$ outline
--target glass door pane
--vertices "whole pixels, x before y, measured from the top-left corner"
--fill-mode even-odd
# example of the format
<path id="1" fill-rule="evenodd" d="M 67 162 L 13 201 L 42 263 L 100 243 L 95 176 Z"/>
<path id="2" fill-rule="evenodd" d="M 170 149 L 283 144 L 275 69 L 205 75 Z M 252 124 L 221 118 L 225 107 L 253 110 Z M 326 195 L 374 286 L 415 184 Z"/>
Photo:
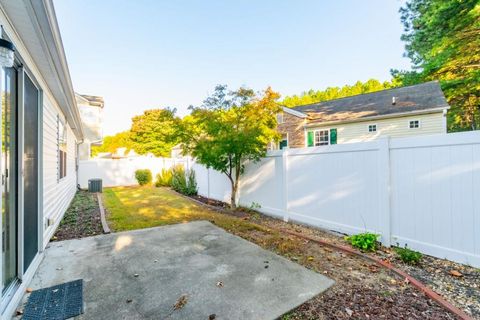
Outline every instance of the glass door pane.
<path id="1" fill-rule="evenodd" d="M 17 149 L 16 145 L 17 137 L 16 114 L 17 110 L 16 106 L 17 100 L 17 71 L 13 68 L 5 68 L 1 71 L 2 81 L 2 123 L 1 136 L 2 140 L 1 165 L 2 210 L 2 285 L 3 283 L 4 292 L 17 276 L 17 195 L 16 191 L 17 173 Z"/>
<path id="2" fill-rule="evenodd" d="M 24 169 L 24 216 L 24 270 L 25 272 L 38 252 L 38 117 L 39 91 L 27 75 L 25 75 L 24 82 L 24 131 L 23 129 L 24 145 L 23 161 Z"/>

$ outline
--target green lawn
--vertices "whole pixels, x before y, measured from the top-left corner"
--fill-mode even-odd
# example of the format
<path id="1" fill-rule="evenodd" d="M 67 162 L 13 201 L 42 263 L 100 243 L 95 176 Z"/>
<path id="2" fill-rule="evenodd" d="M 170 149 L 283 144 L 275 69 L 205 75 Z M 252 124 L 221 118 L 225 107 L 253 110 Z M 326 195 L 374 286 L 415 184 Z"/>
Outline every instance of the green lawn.
<path id="1" fill-rule="evenodd" d="M 168 188 L 158 188 L 150 186 L 143 187 L 125 187 L 105 188 L 103 194 L 105 206 L 107 210 L 107 217 L 110 227 L 115 231 L 121 231 L 145 228 L 178 223 L 183 223 L 198 220 L 207 220 L 229 231 L 234 229 L 236 233 L 246 232 L 254 230 L 263 231 L 263 228 L 246 220 L 233 216 L 217 212 L 183 197 Z"/>

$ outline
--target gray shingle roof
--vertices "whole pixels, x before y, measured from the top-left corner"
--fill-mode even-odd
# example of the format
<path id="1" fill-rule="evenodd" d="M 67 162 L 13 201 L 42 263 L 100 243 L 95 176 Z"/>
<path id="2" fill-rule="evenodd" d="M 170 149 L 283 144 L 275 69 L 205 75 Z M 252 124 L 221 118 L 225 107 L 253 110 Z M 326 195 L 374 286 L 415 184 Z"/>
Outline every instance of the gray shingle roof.
<path id="1" fill-rule="evenodd" d="M 419 111 L 425 111 L 438 108 L 447 108 L 448 104 L 437 80 L 416 85 L 396 88 L 369 93 L 312 104 L 294 107 L 294 110 L 308 114 L 310 122 L 323 122 L 351 120 L 370 117 L 392 115 L 397 113 L 401 113 Z M 395 97 L 395 104 L 392 104 L 392 97 Z"/>

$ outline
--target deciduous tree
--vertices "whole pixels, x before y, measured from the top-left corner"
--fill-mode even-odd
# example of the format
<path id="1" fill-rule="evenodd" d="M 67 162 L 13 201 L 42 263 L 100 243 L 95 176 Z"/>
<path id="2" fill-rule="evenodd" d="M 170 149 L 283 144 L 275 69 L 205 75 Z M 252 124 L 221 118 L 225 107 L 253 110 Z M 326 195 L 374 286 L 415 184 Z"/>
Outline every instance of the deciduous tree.
<path id="1" fill-rule="evenodd" d="M 268 143 L 279 138 L 276 128 L 276 115 L 281 109 L 276 101 L 280 95 L 268 88 L 261 94 L 257 94 L 252 90 L 245 88 L 241 88 L 235 91 L 228 91 L 227 86 L 220 85 L 215 88 L 214 93 L 205 100 L 202 106 L 193 108 L 190 116 L 184 118 L 181 128 L 181 138 L 184 152 L 192 155 L 200 163 L 223 173 L 227 176 L 231 184 L 231 207 L 236 208 L 236 197 L 241 176 L 248 161 L 258 161 L 266 155 L 266 148 Z"/>

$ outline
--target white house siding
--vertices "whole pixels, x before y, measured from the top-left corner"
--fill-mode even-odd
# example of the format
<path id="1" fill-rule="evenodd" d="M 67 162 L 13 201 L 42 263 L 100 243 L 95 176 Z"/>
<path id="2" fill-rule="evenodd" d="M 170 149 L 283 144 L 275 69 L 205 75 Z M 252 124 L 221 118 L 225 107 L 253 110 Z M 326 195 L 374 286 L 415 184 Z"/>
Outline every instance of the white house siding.
<path id="1" fill-rule="evenodd" d="M 71 128 L 67 124 L 67 176 L 58 181 L 58 166 L 57 123 L 57 119 L 58 115 L 62 115 L 61 111 L 54 107 L 49 102 L 45 102 L 43 108 L 43 176 L 44 182 L 43 195 L 44 207 L 43 212 L 44 220 L 44 246 L 48 243 L 63 215 L 67 209 L 76 192 L 77 179 L 76 174 L 76 163 L 75 158 L 76 140 Z M 53 219 L 53 224 L 48 225 L 48 219 Z"/>
<path id="2" fill-rule="evenodd" d="M 388 119 L 367 121 L 344 124 L 336 124 L 308 128 L 307 131 L 316 130 L 337 128 L 337 144 L 371 141 L 380 137 L 380 136 L 403 137 L 418 135 L 428 135 L 446 133 L 445 118 L 442 112 L 437 113 L 400 117 Z M 420 120 L 420 128 L 410 129 L 408 124 L 412 120 Z M 373 125 L 377 124 L 377 132 L 369 133 L 368 129 L 369 125 Z"/>

